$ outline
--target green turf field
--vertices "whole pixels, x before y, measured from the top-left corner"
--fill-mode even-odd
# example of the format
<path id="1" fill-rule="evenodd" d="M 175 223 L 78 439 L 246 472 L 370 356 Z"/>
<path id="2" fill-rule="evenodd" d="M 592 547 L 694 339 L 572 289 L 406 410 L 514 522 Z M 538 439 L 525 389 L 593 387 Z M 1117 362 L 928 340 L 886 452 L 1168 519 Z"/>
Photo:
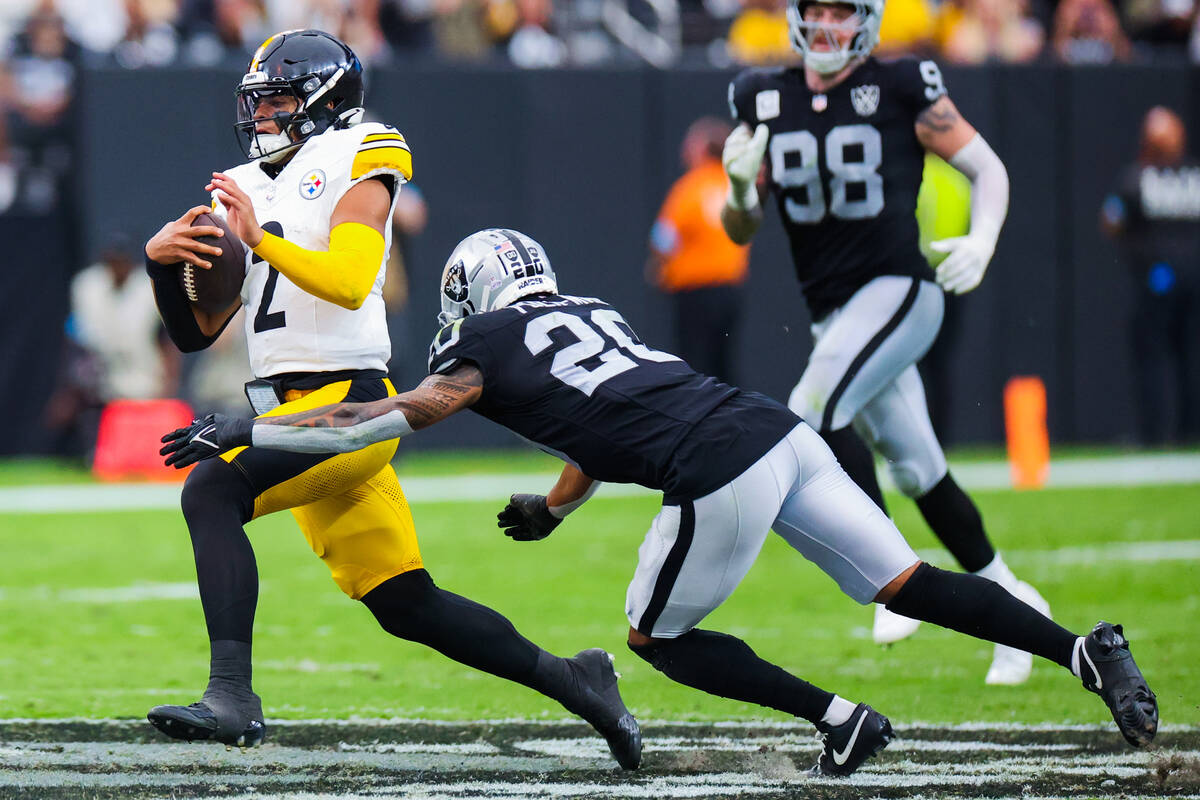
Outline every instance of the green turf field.
<path id="1" fill-rule="evenodd" d="M 207 647 L 187 532 L 177 512 L 151 511 L 78 514 L 0 514 L 0 670 L 0 717 L 141 717 L 155 703 L 195 701 L 207 678 Z M 1125 624 L 1136 657 L 1159 696 L 1163 723 L 1200 725 L 1200 641 L 1193 622 L 1200 607 L 1200 486 L 974 493 L 994 540 L 1002 545 L 1014 570 L 1039 588 L 1062 624 L 1083 632 L 1100 617 Z M 848 698 L 868 701 L 900 723 L 985 721 L 1099 723 L 1110 719 L 1103 705 L 1054 664 L 1039 663 L 1029 684 L 1015 689 L 983 686 L 991 645 L 925 626 L 911 639 L 881 650 L 869 638 L 871 612 L 841 595 L 832 582 L 773 536 L 736 595 L 704 624 L 742 636 L 762 655 Z M 658 505 L 652 497 L 605 499 L 602 492 L 543 543 L 514 543 L 493 525 L 500 503 L 427 504 L 411 497 L 427 566 L 438 584 L 501 610 L 529 637 L 559 654 L 597 645 L 616 653 L 627 703 L 643 719 L 782 719 L 753 706 L 714 698 L 673 684 L 626 651 L 623 600 L 641 537 Z M 256 627 L 256 684 L 269 718 L 412 717 L 450 719 L 566 717 L 567 713 L 535 693 L 459 666 L 421 647 L 393 639 L 377 629 L 367 611 L 340 593 L 287 514 L 251 524 L 262 584 Z M 890 496 L 899 526 L 922 552 L 935 546 L 910 502 Z M 496 469 L 505 458 L 473 462 L 430 458 L 417 465 L 431 473 Z M 518 471 L 547 471 L 553 464 L 536 456 L 519 462 Z M 0 483 L 20 483 L 19 468 L 0 469 Z"/>

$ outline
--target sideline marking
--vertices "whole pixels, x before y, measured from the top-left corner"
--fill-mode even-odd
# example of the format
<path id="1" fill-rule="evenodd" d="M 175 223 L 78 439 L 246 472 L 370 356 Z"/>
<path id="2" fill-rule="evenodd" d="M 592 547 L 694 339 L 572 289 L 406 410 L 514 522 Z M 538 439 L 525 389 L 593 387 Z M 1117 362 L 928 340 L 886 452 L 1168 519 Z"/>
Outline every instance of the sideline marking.
<path id="1" fill-rule="evenodd" d="M 0 513 L 82 513 L 137 510 L 179 510 L 180 484 L 70 484 L 0 488 Z M 1200 454 L 1144 454 L 1051 461 L 1049 488 L 1200 484 Z M 402 485 L 412 504 L 443 502 L 503 501 L 516 491 L 545 491 L 558 479 L 557 473 L 519 473 L 429 477 L 401 475 Z M 953 464 L 956 480 L 966 489 L 984 490 L 1011 489 L 1011 480 L 1007 461 Z M 599 491 L 599 497 L 618 498 L 656 494 L 643 487 L 627 484 L 605 484 Z M 886 488 L 893 488 L 886 470 L 880 470 L 880 482 Z"/>
<path id="2" fill-rule="evenodd" d="M 1119 542 L 1085 546 L 1070 546 L 1054 549 L 1011 549 L 1004 552 L 1005 559 L 1010 563 L 1039 569 L 1060 566 L 1086 566 L 1109 563 L 1118 564 L 1132 562 L 1149 563 L 1179 561 L 1200 561 L 1200 540 Z M 45 602 L 56 597 L 59 602 L 98 605 L 166 600 L 194 600 L 200 597 L 195 583 L 138 583 L 133 585 L 114 587 L 89 587 L 58 590 L 46 585 L 15 588 L 0 587 L 0 602 Z M 260 667 L 278 669 L 292 669 L 306 672 L 374 670 L 376 665 L 356 665 L 336 667 L 303 660 L 295 663 L 263 662 Z M 922 549 L 917 552 L 921 559 L 939 566 L 952 566 L 947 553 L 939 549 Z"/>

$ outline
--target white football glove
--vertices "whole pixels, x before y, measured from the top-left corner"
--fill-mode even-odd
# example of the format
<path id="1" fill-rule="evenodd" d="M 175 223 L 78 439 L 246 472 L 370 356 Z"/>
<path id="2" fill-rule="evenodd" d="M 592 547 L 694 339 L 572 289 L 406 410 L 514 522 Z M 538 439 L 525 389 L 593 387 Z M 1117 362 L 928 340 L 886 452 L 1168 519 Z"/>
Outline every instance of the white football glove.
<path id="1" fill-rule="evenodd" d="M 976 288 L 982 280 L 995 248 L 995 243 L 983 235 L 969 235 L 931 242 L 929 246 L 934 251 L 949 254 L 936 269 L 936 279 L 946 292 L 957 294 L 964 294 Z"/>
<path id="2" fill-rule="evenodd" d="M 748 125 L 742 124 L 735 128 L 725 141 L 722 158 L 724 168 L 730 180 L 728 203 L 731 207 L 741 210 L 752 210 L 759 202 L 757 187 L 757 181 L 769 137 L 769 128 L 761 122 L 752 133 Z"/>

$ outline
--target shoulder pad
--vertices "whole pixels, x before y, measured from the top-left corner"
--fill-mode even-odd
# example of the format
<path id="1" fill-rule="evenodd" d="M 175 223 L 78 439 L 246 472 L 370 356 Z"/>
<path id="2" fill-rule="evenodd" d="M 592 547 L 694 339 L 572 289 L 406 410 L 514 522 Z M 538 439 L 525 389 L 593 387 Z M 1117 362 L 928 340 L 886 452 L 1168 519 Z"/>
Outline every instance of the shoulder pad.
<path id="1" fill-rule="evenodd" d="M 411 152 L 403 135 L 393 127 L 377 123 L 363 123 L 351 129 L 357 134 L 357 147 L 351 171 L 351 180 L 356 181 L 379 174 L 389 174 L 396 175 L 404 181 L 411 179 L 413 173 Z"/>
<path id="2" fill-rule="evenodd" d="M 428 361 L 428 369 L 430 373 L 446 371 L 456 363 L 457 359 L 452 357 L 445 359 L 441 358 L 445 352 L 460 342 L 462 324 L 466 318 L 461 318 L 440 329 L 435 335 L 431 344 Z"/>

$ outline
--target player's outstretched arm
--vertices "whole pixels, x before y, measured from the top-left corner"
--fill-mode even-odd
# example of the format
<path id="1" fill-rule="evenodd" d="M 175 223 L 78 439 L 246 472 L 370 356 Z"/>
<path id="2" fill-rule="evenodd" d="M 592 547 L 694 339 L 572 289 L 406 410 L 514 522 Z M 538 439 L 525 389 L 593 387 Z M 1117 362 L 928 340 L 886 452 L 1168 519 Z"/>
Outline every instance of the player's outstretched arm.
<path id="1" fill-rule="evenodd" d="M 724 146 L 722 160 L 730 185 L 725 204 L 720 212 L 722 224 L 729 238 L 737 244 L 749 244 L 761 224 L 763 217 L 758 186 L 758 181 L 769 136 L 769 130 L 765 124 L 759 124 L 752 133 L 748 125 L 740 124 L 728 137 Z"/>
<path id="2" fill-rule="evenodd" d="M 397 396 L 367 403 L 340 403 L 290 415 L 246 420 L 211 414 L 163 437 L 164 446 L 160 451 L 168 464 L 180 468 L 239 446 L 251 446 L 305 453 L 351 452 L 377 442 L 403 437 L 437 422 L 475 403 L 482 394 L 483 376 L 474 364 L 463 364 L 449 373 L 431 375 L 415 388 Z"/>
<path id="3" fill-rule="evenodd" d="M 568 514 L 577 509 L 593 495 L 599 483 L 568 463 L 548 495 L 522 494 L 513 494 L 506 508 L 497 515 L 498 527 L 504 529 L 506 535 L 517 541 L 534 541 L 546 538 Z"/>
<path id="4" fill-rule="evenodd" d="M 960 294 L 968 292 L 978 286 L 992 257 L 1008 208 L 1009 180 L 1003 163 L 983 138 L 960 114 L 949 97 L 943 96 L 918 115 L 915 125 L 917 138 L 926 149 L 943 158 L 966 176 L 972 183 L 970 229 L 967 235 L 930 243 L 932 249 L 950 254 L 937 268 L 937 279 L 946 291 Z"/>
<path id="5" fill-rule="evenodd" d="M 299 452 L 349 452 L 377 442 L 403 437 L 437 422 L 475 403 L 482 394 L 483 375 L 475 365 L 466 363 L 445 374 L 429 375 L 414 389 L 396 396 L 368 403 L 344 403 L 286 416 L 262 418 L 255 421 L 252 432 L 252 445 Z"/>

